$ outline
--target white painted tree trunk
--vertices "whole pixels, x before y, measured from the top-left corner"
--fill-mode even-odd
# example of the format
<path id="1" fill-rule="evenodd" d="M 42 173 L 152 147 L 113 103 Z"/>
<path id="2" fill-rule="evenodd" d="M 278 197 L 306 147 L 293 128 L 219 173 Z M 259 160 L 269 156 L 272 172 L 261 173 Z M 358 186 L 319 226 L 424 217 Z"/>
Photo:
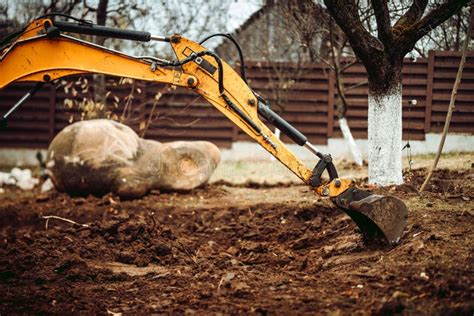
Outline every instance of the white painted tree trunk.
<path id="1" fill-rule="evenodd" d="M 393 184 L 399 184 L 403 183 L 402 170 L 402 155 L 401 151 L 402 145 L 402 90 L 401 85 L 393 89 L 388 93 L 381 95 L 376 95 L 369 92 L 368 103 L 369 101 L 368 124 L 368 164 L 369 182 L 375 184 L 383 186 Z"/>
<path id="2" fill-rule="evenodd" d="M 339 118 L 339 125 L 345 139 L 349 146 L 349 148 L 355 163 L 360 166 L 362 166 L 363 162 L 362 157 L 360 150 L 355 142 L 350 129 L 347 122 L 346 118 Z"/>

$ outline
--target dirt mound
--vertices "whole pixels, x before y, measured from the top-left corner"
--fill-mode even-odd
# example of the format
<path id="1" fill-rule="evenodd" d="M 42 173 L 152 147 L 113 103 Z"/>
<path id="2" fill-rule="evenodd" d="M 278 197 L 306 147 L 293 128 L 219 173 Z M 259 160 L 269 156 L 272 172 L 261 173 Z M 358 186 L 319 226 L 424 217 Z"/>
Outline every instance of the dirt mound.
<path id="1" fill-rule="evenodd" d="M 461 195 L 474 197 L 474 190 L 466 184 L 466 181 L 473 181 L 474 177 L 474 171 L 470 170 L 451 170 L 444 169 L 435 171 L 434 175 L 426 187 L 426 192 L 439 193 L 453 195 Z M 406 180 L 408 183 L 418 188 L 422 185 L 429 170 L 422 169 L 418 169 L 407 173 Z"/>
<path id="2" fill-rule="evenodd" d="M 9 188 L 6 197 L 0 201 L 0 313 L 83 313 L 104 314 L 111 312 L 138 314 L 161 313 L 256 313 L 319 313 L 350 314 L 361 311 L 372 314 L 472 314 L 474 307 L 472 267 L 472 226 L 474 219 L 470 172 L 442 172 L 434 178 L 450 182 L 445 193 L 433 188 L 421 195 L 416 192 L 422 175 L 416 175 L 403 186 L 374 189 L 364 184 L 369 189 L 393 194 L 405 200 L 410 211 L 408 225 L 400 245 L 395 248 L 368 247 L 364 243 L 354 223 L 344 214 L 303 186 L 253 187 L 213 185 L 187 193 L 154 193 L 140 200 L 123 201 L 112 195 L 101 197 L 72 197 L 57 193 L 42 195 L 38 192 L 25 193 Z M 75 224 L 56 218 L 43 218 L 53 215 L 79 223 Z"/>

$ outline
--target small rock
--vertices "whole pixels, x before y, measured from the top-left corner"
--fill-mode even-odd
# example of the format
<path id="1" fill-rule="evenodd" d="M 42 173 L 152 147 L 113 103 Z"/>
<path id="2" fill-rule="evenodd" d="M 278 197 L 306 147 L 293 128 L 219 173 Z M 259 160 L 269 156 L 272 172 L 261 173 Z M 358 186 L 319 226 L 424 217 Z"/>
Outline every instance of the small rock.
<path id="1" fill-rule="evenodd" d="M 396 186 L 393 188 L 395 192 L 396 191 L 407 193 L 417 193 L 418 191 L 413 185 L 407 184 L 403 184 L 401 185 Z"/>
<path id="2" fill-rule="evenodd" d="M 334 252 L 335 246 L 324 246 L 323 249 L 324 253 L 327 254 L 331 253 L 333 250 Z"/>
<path id="3" fill-rule="evenodd" d="M 149 265 L 150 261 L 147 257 L 142 256 L 135 258 L 134 264 L 138 267 L 145 267 Z"/>
<path id="4" fill-rule="evenodd" d="M 85 203 L 86 201 L 86 199 L 81 197 L 77 198 L 75 198 L 73 199 L 73 203 L 77 205 L 81 205 Z"/>
<path id="5" fill-rule="evenodd" d="M 121 222 L 119 220 L 115 219 L 113 219 L 101 224 L 101 229 L 104 233 L 104 235 L 107 234 L 113 234 L 113 235 L 117 234 L 118 230 L 119 227 Z"/>
<path id="6" fill-rule="evenodd" d="M 160 257 L 170 255 L 172 252 L 172 248 L 167 245 L 163 243 L 158 243 L 160 244 L 155 244 L 151 249 L 155 254 L 156 255 Z"/>
<path id="7" fill-rule="evenodd" d="M 226 251 L 227 253 L 235 256 L 239 251 L 236 247 L 230 246 Z"/>
<path id="8" fill-rule="evenodd" d="M 79 233 L 80 238 L 88 238 L 91 234 L 91 233 L 90 229 L 83 229 L 85 230 L 81 230 Z"/>
<path id="9" fill-rule="evenodd" d="M 432 241 L 439 240 L 443 240 L 443 239 L 440 235 L 434 234 L 433 234 L 429 236 L 428 239 L 428 240 Z"/>
<path id="10" fill-rule="evenodd" d="M 231 281 L 235 276 L 235 273 L 231 272 L 227 272 L 225 276 L 224 277 L 224 281 L 227 282 Z"/>
<path id="11" fill-rule="evenodd" d="M 16 180 L 10 173 L 4 172 L 0 172 L 0 185 L 6 184 L 7 185 L 14 185 L 16 184 Z"/>
<path id="12" fill-rule="evenodd" d="M 41 187 L 41 191 L 42 193 L 47 192 L 53 189 L 54 187 L 53 183 L 49 177 L 42 185 Z"/>
<path id="13" fill-rule="evenodd" d="M 122 316 L 122 313 L 120 312 L 114 312 L 110 310 L 107 309 L 107 313 L 108 315 L 117 316 Z"/>
<path id="14" fill-rule="evenodd" d="M 409 297 L 409 295 L 408 294 L 401 291 L 396 291 L 392 294 L 392 298 L 396 299 L 395 298 L 405 297 Z"/>
<path id="15" fill-rule="evenodd" d="M 11 170 L 10 175 L 14 180 L 16 180 L 14 184 L 23 190 L 29 190 L 33 189 L 34 186 L 39 183 L 39 179 L 32 177 L 32 173 L 30 169 L 24 169 L 16 168 L 16 167 Z"/>
<path id="16" fill-rule="evenodd" d="M 127 264 L 132 264 L 135 262 L 135 258 L 136 259 L 134 254 L 130 252 L 120 252 L 116 255 L 115 259 L 118 263 L 119 262 Z"/>
<path id="17" fill-rule="evenodd" d="M 231 283 L 231 288 L 235 291 L 245 290 L 250 288 L 250 287 L 247 283 L 239 281 L 234 281 L 232 282 Z"/>
<path id="18" fill-rule="evenodd" d="M 424 279 L 425 280 L 429 280 L 429 276 L 424 272 L 421 272 L 420 274 L 420 278 Z"/>
<path id="19" fill-rule="evenodd" d="M 48 200 L 49 199 L 49 195 L 45 193 L 41 194 L 40 194 L 36 196 L 35 201 L 38 202 L 43 202 Z"/>

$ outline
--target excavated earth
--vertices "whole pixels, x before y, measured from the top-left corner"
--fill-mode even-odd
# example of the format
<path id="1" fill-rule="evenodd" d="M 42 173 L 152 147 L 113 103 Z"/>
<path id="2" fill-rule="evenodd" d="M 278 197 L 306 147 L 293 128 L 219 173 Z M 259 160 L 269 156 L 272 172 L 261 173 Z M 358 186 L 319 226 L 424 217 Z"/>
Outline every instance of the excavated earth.
<path id="1" fill-rule="evenodd" d="M 96 314 L 181 314 L 186 313 L 209 314 L 329 314 L 333 315 L 374 314 L 472 315 L 474 310 L 473 231 L 474 217 L 474 174 L 472 169 L 463 171 L 438 171 L 426 193 L 417 194 L 424 173 L 419 170 L 407 175 L 407 184 L 376 190 L 382 193 L 395 195 L 404 200 L 410 209 L 408 225 L 400 245 L 392 248 L 365 244 L 352 221 L 328 201 L 319 198 L 303 185 L 272 186 L 215 184 L 187 193 L 163 193 L 155 192 L 139 200 L 121 201 L 115 196 L 93 197 L 72 197 L 56 192 L 42 194 L 37 191 L 23 192 L 9 187 L 0 198 L 0 315 L 32 313 L 45 314 L 91 313 Z M 57 216 L 76 223 L 43 216 Z M 360 181 L 362 187 L 372 189 Z"/>

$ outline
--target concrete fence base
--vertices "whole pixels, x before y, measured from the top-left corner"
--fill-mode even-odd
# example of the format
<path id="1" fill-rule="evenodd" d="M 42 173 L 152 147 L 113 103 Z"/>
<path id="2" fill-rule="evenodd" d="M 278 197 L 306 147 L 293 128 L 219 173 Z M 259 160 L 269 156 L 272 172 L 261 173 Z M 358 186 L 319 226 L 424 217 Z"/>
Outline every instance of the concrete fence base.
<path id="1" fill-rule="evenodd" d="M 256 143 L 250 142 L 233 142 L 231 149 L 221 149 L 221 159 L 225 161 L 240 160 L 262 160 L 271 159 L 271 155 Z M 454 152 L 474 152 L 474 135 L 468 134 L 449 134 L 444 145 L 443 153 Z M 330 153 L 335 159 L 344 158 L 348 160 L 352 160 L 352 156 L 349 150 L 349 146 L 343 138 L 328 138 L 328 145 L 322 145 L 316 146 L 318 150 L 324 153 Z M 429 154 L 436 154 L 442 134 L 431 133 L 426 135 L 425 140 L 421 141 L 410 141 L 412 155 Z M 314 159 L 314 155 L 305 148 L 294 144 L 286 144 L 301 160 L 310 160 Z M 368 141 L 365 139 L 356 139 L 355 141 L 360 149 L 364 158 L 367 159 L 368 151 Z M 407 150 L 402 151 L 403 156 L 407 156 Z M 405 140 L 402 143 L 403 146 L 408 142 Z"/>
<path id="2" fill-rule="evenodd" d="M 252 160 L 271 160 L 271 155 L 256 143 L 246 142 L 234 142 L 230 149 L 221 149 L 221 161 L 227 161 Z M 4 148 L 0 150 L 0 167 L 21 166 L 35 166 L 40 163 L 36 157 L 38 152 L 41 152 L 42 156 L 46 158 L 46 150 L 42 149 L 26 149 Z M 466 134 L 449 134 L 446 140 L 443 152 L 474 152 L 474 135 Z M 336 159 L 344 158 L 348 160 L 352 159 L 349 148 L 344 139 L 340 138 L 330 138 L 327 145 L 316 146 L 322 153 L 329 153 Z M 410 141 L 412 155 L 427 154 L 433 154 L 437 152 L 441 134 L 426 134 L 425 140 L 421 141 Z M 294 144 L 287 144 L 290 150 L 294 152 L 301 160 L 314 160 L 314 155 L 305 148 L 299 146 Z M 365 160 L 368 152 L 367 144 L 367 140 L 358 139 L 356 142 L 360 149 Z M 407 151 L 405 150 L 401 153 L 406 157 Z M 401 144 L 406 145 L 405 139 Z"/>

